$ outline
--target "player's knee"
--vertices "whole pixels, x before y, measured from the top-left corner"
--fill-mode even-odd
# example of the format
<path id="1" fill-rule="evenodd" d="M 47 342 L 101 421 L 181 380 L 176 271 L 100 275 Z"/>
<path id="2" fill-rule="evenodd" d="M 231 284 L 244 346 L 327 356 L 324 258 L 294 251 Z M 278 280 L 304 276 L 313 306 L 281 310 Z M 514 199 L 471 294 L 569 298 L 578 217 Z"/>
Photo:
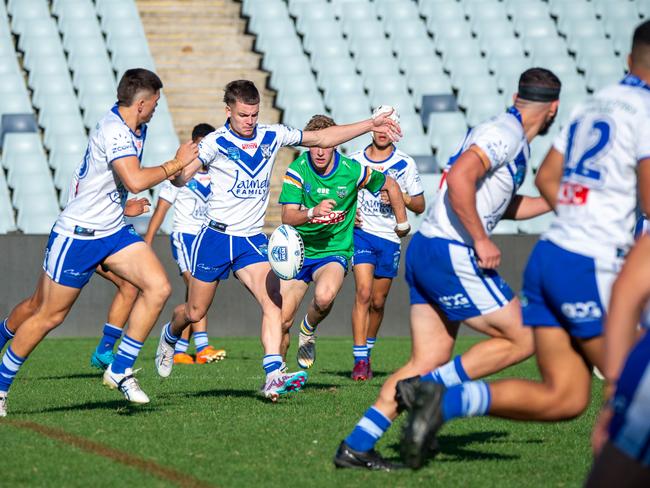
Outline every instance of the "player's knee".
<path id="1" fill-rule="evenodd" d="M 186 317 L 186 321 L 189 323 L 194 323 L 198 322 L 205 316 L 206 312 L 205 308 L 193 306 L 188 306 L 185 313 Z"/>
<path id="2" fill-rule="evenodd" d="M 513 339 L 513 343 L 515 344 L 517 351 L 517 361 L 522 361 L 530 357 L 534 354 L 535 350 L 534 337 L 531 329 L 525 326 L 520 333 L 516 335 Z"/>
<path id="3" fill-rule="evenodd" d="M 355 299 L 358 304 L 363 306 L 367 308 L 370 306 L 371 298 L 371 288 L 363 286 L 356 289 Z"/>
<path id="4" fill-rule="evenodd" d="M 39 315 L 39 323 L 42 329 L 49 332 L 59 326 L 64 321 L 67 311 L 62 312 L 57 312 L 48 314 L 47 316 L 43 315 Z"/>
<path id="5" fill-rule="evenodd" d="M 386 296 L 380 295 L 382 296 L 373 296 L 371 302 L 370 306 L 373 311 L 377 313 L 383 313 L 385 305 L 386 300 Z"/>
<path id="6" fill-rule="evenodd" d="M 330 309 L 333 303 L 336 296 L 335 290 L 331 289 L 322 289 L 315 292 L 314 299 L 314 304 L 316 309 L 322 312 L 326 311 Z"/>
<path id="7" fill-rule="evenodd" d="M 139 289 L 136 287 L 128 283 L 126 283 L 121 286 L 119 290 L 120 294 L 124 296 L 127 300 L 131 301 L 135 301 L 139 293 Z"/>
<path id="8" fill-rule="evenodd" d="M 294 317 L 293 316 L 289 317 L 282 316 L 282 329 L 283 333 L 288 333 L 292 327 L 294 321 Z"/>

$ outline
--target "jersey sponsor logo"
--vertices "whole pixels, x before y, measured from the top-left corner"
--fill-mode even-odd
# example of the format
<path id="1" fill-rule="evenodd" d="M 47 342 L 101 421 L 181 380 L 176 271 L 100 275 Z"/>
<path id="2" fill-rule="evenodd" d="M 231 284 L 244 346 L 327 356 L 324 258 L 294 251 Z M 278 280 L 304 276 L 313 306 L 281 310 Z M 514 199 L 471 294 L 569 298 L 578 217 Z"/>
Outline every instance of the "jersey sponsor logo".
<path id="1" fill-rule="evenodd" d="M 261 197 L 265 197 L 268 193 L 269 189 L 269 181 L 266 179 L 262 180 L 254 178 L 247 178 L 244 174 L 244 178 L 240 179 L 240 172 L 236 171 L 235 181 L 232 187 L 229 191 L 234 196 L 239 199 L 249 199 Z"/>
<path id="2" fill-rule="evenodd" d="M 241 147 L 244 150 L 257 149 L 258 146 L 256 142 L 252 142 L 250 143 L 243 143 Z"/>
<path id="3" fill-rule="evenodd" d="M 587 203 L 589 192 L 589 188 L 585 186 L 578 184 L 565 182 L 561 185 L 557 203 L 563 205 L 583 205 Z"/>
<path id="4" fill-rule="evenodd" d="M 330 190 L 329 188 L 324 188 L 320 187 L 316 190 L 318 194 L 327 195 L 329 194 Z"/>
<path id="5" fill-rule="evenodd" d="M 271 255 L 273 260 L 279 262 L 286 262 L 288 259 L 288 253 L 287 246 L 274 246 L 271 250 Z"/>
<path id="6" fill-rule="evenodd" d="M 361 202 L 360 209 L 363 214 L 368 215 L 379 215 L 383 217 L 393 217 L 393 212 L 392 207 L 388 204 L 383 203 L 380 198 L 367 198 L 364 196 Z"/>
<path id="7" fill-rule="evenodd" d="M 442 306 L 449 309 L 453 309 L 466 308 L 471 307 L 471 303 L 469 299 L 465 294 L 461 293 L 456 293 L 456 294 L 444 296 L 440 296 L 439 300 Z"/>
<path id="8" fill-rule="evenodd" d="M 322 224 L 327 225 L 336 224 L 341 222 L 345 220 L 347 213 L 346 211 L 342 211 L 333 211 L 323 216 L 314 217 L 311 219 L 311 223 Z"/>
<path id="9" fill-rule="evenodd" d="M 569 319 L 576 322 L 580 322 L 602 319 L 603 313 L 599 305 L 594 301 L 588 301 L 586 302 L 564 303 L 561 306 L 562 313 Z"/>
<path id="10" fill-rule="evenodd" d="M 71 276 L 78 277 L 86 276 L 91 273 L 89 272 L 79 272 L 73 269 L 67 269 L 63 271 L 63 274 Z M 95 270 L 91 271 L 94 272 L 94 271 Z"/>

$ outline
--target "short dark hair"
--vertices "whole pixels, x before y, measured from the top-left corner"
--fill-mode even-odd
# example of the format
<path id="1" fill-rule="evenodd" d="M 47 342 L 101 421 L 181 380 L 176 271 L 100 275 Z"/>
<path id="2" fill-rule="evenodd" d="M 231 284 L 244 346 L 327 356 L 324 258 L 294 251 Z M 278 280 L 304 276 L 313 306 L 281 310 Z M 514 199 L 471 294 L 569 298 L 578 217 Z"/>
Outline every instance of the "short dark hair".
<path id="1" fill-rule="evenodd" d="M 153 72 L 143 68 L 134 68 L 126 71 L 121 78 L 117 90 L 117 95 L 118 105 L 123 106 L 129 106 L 133 104 L 138 93 L 145 91 L 153 94 L 160 90 L 163 86 L 163 84 L 159 77 Z"/>
<path id="2" fill-rule="evenodd" d="M 223 100 L 226 105 L 231 106 L 237 101 L 249 105 L 254 105 L 260 103 L 260 97 L 259 92 L 252 81 L 248 80 L 236 80 L 228 83 L 225 88 Z"/>
<path id="3" fill-rule="evenodd" d="M 544 98 L 552 98 L 556 95 L 555 101 L 559 98 L 559 94 L 561 87 L 561 81 L 553 72 L 547 69 L 539 67 L 535 67 L 526 70 L 520 75 L 518 86 L 518 96 L 524 99 L 528 99 L 534 101 L 550 101 Z M 525 95 L 530 92 L 533 96 L 529 97 Z"/>
<path id="4" fill-rule="evenodd" d="M 192 131 L 191 137 L 194 142 L 197 139 L 201 139 L 212 132 L 216 130 L 213 126 L 207 123 L 200 123 L 195 126 Z"/>
<path id="5" fill-rule="evenodd" d="M 304 128 L 305 131 L 315 131 L 324 129 L 330 127 L 335 126 L 336 124 L 333 119 L 325 115 L 319 115 L 314 115 L 309 121 Z"/>
<path id="6" fill-rule="evenodd" d="M 635 30 L 633 36 L 631 56 L 633 64 L 641 64 L 646 68 L 650 68 L 650 20 L 648 20 L 639 25 Z"/>

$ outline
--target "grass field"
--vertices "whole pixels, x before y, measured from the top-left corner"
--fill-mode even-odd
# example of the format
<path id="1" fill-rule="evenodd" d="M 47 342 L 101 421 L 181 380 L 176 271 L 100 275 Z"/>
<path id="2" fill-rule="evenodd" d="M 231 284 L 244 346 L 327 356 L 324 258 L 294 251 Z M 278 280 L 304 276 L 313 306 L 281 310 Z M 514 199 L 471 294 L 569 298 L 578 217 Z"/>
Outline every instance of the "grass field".
<path id="1" fill-rule="evenodd" d="M 255 395 L 262 380 L 258 339 L 228 339 L 218 344 L 228 348 L 229 359 L 217 364 L 177 367 L 166 381 L 157 377 L 153 363 L 154 339 L 147 343 L 137 365 L 143 368 L 138 377 L 153 403 L 143 407 L 129 407 L 118 393 L 101 386 L 100 375 L 87 364 L 95 341 L 86 339 L 54 339 L 45 341 L 29 359 L 13 386 L 8 404 L 9 416 L 0 421 L 0 484 L 6 486 L 233 486 L 370 487 L 443 486 L 522 487 L 580 486 L 590 464 L 589 436 L 596 412 L 596 401 L 585 415 L 575 421 L 558 424 L 528 424 L 489 419 L 458 421 L 447 425 L 440 435 L 441 454 L 423 470 L 380 473 L 334 469 L 331 459 L 340 440 L 347 435 L 360 416 L 373 401 L 385 376 L 403 362 L 409 353 L 409 339 L 380 339 L 373 355 L 377 376 L 369 383 L 353 383 L 348 377 L 351 364 L 351 340 L 319 338 L 318 359 L 305 390 L 272 406 Z M 399 420 L 377 447 L 389 458 L 398 458 Z M 510 370 L 507 375 L 535 377 L 533 360 Z M 459 349 L 466 349 L 476 338 L 460 338 Z M 594 400 L 599 401 L 600 388 L 594 388 Z"/>

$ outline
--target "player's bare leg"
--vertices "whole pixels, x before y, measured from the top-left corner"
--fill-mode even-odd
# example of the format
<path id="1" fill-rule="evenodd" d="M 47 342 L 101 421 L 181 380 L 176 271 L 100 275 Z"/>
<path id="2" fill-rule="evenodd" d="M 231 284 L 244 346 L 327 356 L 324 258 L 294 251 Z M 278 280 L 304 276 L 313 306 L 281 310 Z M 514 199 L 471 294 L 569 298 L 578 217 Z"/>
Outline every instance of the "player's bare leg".
<path id="1" fill-rule="evenodd" d="M 280 280 L 280 285 L 282 300 L 282 325 L 283 335 L 281 347 L 281 353 L 284 361 L 286 362 L 286 357 L 290 344 L 290 330 L 295 319 L 295 315 L 308 289 L 309 284 L 301 280 Z"/>
<path id="2" fill-rule="evenodd" d="M 353 269 L 355 281 L 355 300 L 352 311 L 353 352 L 354 360 L 354 365 L 351 378 L 356 381 L 361 381 L 369 379 L 371 374 L 370 370 L 368 340 L 369 337 L 376 337 L 369 335 L 370 309 L 373 296 L 374 284 L 374 275 L 375 265 L 367 263 L 363 263 L 354 266 Z"/>
<path id="3" fill-rule="evenodd" d="M 299 338 L 299 348 L 297 354 L 298 365 L 303 368 L 308 368 L 312 367 L 315 361 L 315 333 L 318 326 L 331 310 L 335 299 L 342 285 L 345 274 L 345 269 L 337 262 L 330 262 L 315 271 L 313 275 L 313 279 L 315 284 L 314 296 L 308 307 L 308 311 L 301 324 Z"/>
<path id="4" fill-rule="evenodd" d="M 0 351 L 3 349 L 6 343 L 13 339 L 18 328 L 28 318 L 35 313 L 42 300 L 42 289 L 45 273 L 41 273 L 38 279 L 36 288 L 33 294 L 29 297 L 25 299 L 13 308 L 5 320 L 0 325 Z"/>

